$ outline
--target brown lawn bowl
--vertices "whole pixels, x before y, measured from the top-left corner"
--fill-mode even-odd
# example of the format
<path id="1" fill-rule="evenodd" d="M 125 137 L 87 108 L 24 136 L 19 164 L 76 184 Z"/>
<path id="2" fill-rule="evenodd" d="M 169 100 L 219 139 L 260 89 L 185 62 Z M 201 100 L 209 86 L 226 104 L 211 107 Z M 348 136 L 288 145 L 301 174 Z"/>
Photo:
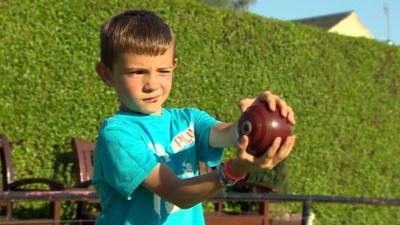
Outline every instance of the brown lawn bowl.
<path id="1" fill-rule="evenodd" d="M 239 120 L 237 129 L 239 136 L 246 135 L 249 137 L 249 144 L 247 150 L 248 153 L 257 156 L 257 157 L 263 155 L 266 150 L 270 147 L 276 137 L 281 137 L 282 139 L 281 143 L 285 143 L 284 142 L 287 137 L 291 135 L 291 129 L 292 125 L 284 118 L 280 115 L 280 110 L 277 108 L 274 112 L 270 111 L 265 103 L 255 103 L 246 110 L 242 115 Z"/>

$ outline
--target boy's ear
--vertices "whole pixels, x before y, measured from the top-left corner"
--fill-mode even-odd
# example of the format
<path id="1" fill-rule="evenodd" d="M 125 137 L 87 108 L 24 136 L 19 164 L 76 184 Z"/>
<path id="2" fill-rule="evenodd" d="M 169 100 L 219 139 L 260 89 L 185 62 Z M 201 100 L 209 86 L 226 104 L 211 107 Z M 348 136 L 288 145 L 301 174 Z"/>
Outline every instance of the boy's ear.
<path id="1" fill-rule="evenodd" d="M 179 61 L 178 58 L 174 58 L 173 61 L 173 67 L 175 68 L 177 65 Z"/>
<path id="2" fill-rule="evenodd" d="M 113 86 L 112 74 L 111 73 L 110 69 L 101 62 L 100 62 L 96 64 L 95 68 L 98 75 L 105 84 L 110 87 Z"/>

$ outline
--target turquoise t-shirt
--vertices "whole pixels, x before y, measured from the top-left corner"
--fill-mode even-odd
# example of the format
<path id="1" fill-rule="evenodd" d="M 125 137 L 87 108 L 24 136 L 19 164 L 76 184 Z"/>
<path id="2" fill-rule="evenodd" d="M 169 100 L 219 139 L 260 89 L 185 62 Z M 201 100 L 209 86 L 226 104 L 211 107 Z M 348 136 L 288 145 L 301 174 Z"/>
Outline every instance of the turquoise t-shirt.
<path id="1" fill-rule="evenodd" d="M 112 117 L 106 120 L 100 129 L 99 135 L 94 154 L 94 169 L 93 184 L 99 195 L 102 210 L 96 221 L 96 225 L 177 225 L 181 224 L 204 225 L 204 218 L 201 203 L 189 209 L 182 209 L 164 200 L 141 185 L 144 180 L 158 163 L 165 163 L 181 179 L 188 178 L 199 175 L 198 162 L 202 161 L 211 166 L 216 166 L 221 160 L 224 150 L 220 148 L 214 148 L 209 145 L 209 135 L 211 129 L 218 121 L 205 112 L 193 108 L 171 109 L 162 108 L 162 115 L 149 115 L 119 111 Z"/>

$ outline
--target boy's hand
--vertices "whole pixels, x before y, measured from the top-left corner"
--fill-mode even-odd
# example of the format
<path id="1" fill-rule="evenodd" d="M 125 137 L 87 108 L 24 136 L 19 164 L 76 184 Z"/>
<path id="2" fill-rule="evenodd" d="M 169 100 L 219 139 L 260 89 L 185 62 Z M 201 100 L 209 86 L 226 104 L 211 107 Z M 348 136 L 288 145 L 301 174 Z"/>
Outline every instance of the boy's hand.
<path id="1" fill-rule="evenodd" d="M 281 138 L 279 137 L 275 139 L 273 143 L 262 156 L 256 157 L 246 152 L 247 147 L 249 142 L 249 138 L 245 135 L 241 137 L 240 141 L 237 145 L 238 153 L 237 158 L 234 159 L 230 165 L 230 169 L 232 173 L 237 176 L 241 176 L 246 174 L 252 170 L 258 168 L 270 170 L 289 155 L 295 143 L 296 137 L 293 135 L 286 138 L 285 142 L 281 146 Z"/>
<path id="2" fill-rule="evenodd" d="M 266 103 L 271 111 L 275 111 L 277 107 L 278 107 L 282 116 L 282 117 L 287 118 L 288 121 L 293 125 L 296 123 L 293 110 L 290 106 L 288 106 L 286 102 L 278 96 L 273 94 L 269 91 L 265 91 L 255 98 L 247 98 L 240 101 L 239 104 L 240 110 L 243 112 L 255 102 L 262 102 Z"/>
<path id="3" fill-rule="evenodd" d="M 246 174 L 253 169 L 260 168 L 270 170 L 289 155 L 295 143 L 296 137 L 293 135 L 286 138 L 285 142 L 281 144 L 281 137 L 275 138 L 273 143 L 262 156 L 256 157 L 246 152 L 247 147 L 249 143 L 249 138 L 245 135 L 241 137 L 237 146 L 238 151 L 237 158 L 232 161 L 230 168 L 229 168 L 234 175 L 240 176 Z M 255 102 L 263 102 L 267 104 L 268 108 L 272 111 L 275 111 L 278 107 L 282 116 L 288 120 L 293 125 L 296 123 L 293 110 L 284 100 L 268 91 L 265 91 L 256 98 L 249 98 L 241 100 L 239 104 L 240 110 L 243 112 Z"/>

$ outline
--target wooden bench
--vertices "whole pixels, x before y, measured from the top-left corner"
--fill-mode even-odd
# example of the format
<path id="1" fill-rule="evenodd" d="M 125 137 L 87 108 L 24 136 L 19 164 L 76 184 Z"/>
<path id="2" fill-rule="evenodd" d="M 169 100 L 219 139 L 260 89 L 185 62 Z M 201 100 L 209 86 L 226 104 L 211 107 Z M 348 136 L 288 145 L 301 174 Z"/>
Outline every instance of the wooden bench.
<path id="1" fill-rule="evenodd" d="M 31 191 L 35 191 L 39 193 L 42 191 L 55 190 L 64 190 L 65 186 L 60 182 L 51 179 L 45 178 L 29 178 L 14 180 L 14 169 L 11 151 L 12 151 L 12 144 L 9 140 L 6 135 L 0 133 L 0 152 L 2 168 L 1 174 L 2 176 L 2 191 L 5 192 L 13 191 L 16 192 Z M 49 206 L 49 218 L 41 219 L 27 219 L 21 220 L 13 217 L 13 201 L 1 201 L 0 204 L 1 209 L 4 213 L 4 215 L 0 217 L 0 224 L 35 224 L 39 225 L 54 224 L 58 224 L 60 221 L 60 204 L 54 201 L 50 201 Z M 49 188 L 45 189 L 37 189 L 27 188 L 26 185 L 38 184 L 45 185 Z"/>
<path id="2" fill-rule="evenodd" d="M 76 188 L 86 188 L 91 190 L 95 190 L 92 185 L 93 169 L 93 154 L 95 147 L 95 143 L 77 138 L 73 138 L 71 141 L 73 151 L 74 171 L 75 176 Z M 98 200 L 77 201 L 76 219 L 77 221 L 76 225 L 94 225 L 95 221 L 100 210 L 100 205 Z M 98 212 L 94 212 L 90 210 L 91 206 L 97 209 Z"/>

